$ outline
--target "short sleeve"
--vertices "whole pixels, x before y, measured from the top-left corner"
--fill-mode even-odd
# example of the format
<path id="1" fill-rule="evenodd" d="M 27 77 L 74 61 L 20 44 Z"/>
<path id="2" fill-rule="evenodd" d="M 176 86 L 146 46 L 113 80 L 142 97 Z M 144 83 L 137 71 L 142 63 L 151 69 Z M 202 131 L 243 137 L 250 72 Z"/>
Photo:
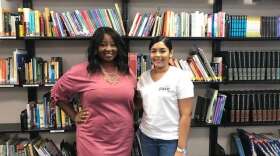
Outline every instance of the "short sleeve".
<path id="1" fill-rule="evenodd" d="M 176 87 L 177 97 L 178 99 L 182 99 L 192 97 L 194 96 L 194 86 L 187 72 L 183 72 L 182 70 L 179 75 L 181 76 L 178 76 L 178 82 Z"/>
<path id="2" fill-rule="evenodd" d="M 85 75 L 87 75 L 86 71 L 82 65 L 76 65 L 70 69 L 65 73 L 63 75 L 56 83 L 51 90 L 51 96 L 52 104 L 57 104 L 58 101 L 67 102 L 69 101 L 74 94 L 81 92 L 84 87 L 86 86 Z"/>

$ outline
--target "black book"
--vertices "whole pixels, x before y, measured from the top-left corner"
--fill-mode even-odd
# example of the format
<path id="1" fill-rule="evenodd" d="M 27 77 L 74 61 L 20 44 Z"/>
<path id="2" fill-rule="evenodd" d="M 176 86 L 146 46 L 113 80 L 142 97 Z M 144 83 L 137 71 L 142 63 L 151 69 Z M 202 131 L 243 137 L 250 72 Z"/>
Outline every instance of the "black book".
<path id="1" fill-rule="evenodd" d="M 240 94 L 235 95 L 237 96 L 236 100 L 237 106 L 235 114 L 235 118 L 236 122 L 240 122 Z"/>
<path id="2" fill-rule="evenodd" d="M 235 118 L 235 101 L 234 97 L 235 99 L 235 94 L 231 94 L 231 101 L 230 116 L 230 122 L 232 122 L 232 123 L 236 121 Z"/>
<path id="3" fill-rule="evenodd" d="M 233 65 L 232 55 L 235 53 L 229 52 L 228 53 L 229 58 L 228 61 L 229 61 L 228 64 L 228 80 L 231 81 L 233 80 L 233 67 L 232 63 Z"/>
<path id="4" fill-rule="evenodd" d="M 233 62 L 232 66 L 233 64 L 233 80 L 239 80 L 238 75 L 237 59 L 237 52 L 231 52 L 232 54 L 232 61 L 233 59 L 232 64 Z"/>
<path id="5" fill-rule="evenodd" d="M 261 52 L 259 51 L 257 52 L 256 53 L 257 58 L 256 63 L 256 80 L 261 80 Z"/>
<path id="6" fill-rule="evenodd" d="M 272 93 L 269 93 L 267 99 L 268 97 L 268 101 L 267 114 L 267 121 L 272 121 L 272 97 L 273 97 Z"/>
<path id="7" fill-rule="evenodd" d="M 277 105 L 277 94 L 275 93 L 273 93 L 273 97 L 272 104 L 273 105 L 272 112 L 272 121 L 277 121 L 277 108 L 276 103 Z"/>
<path id="8" fill-rule="evenodd" d="M 245 111 L 245 116 L 244 119 L 245 117 L 244 122 L 249 122 L 250 114 L 250 94 L 246 94 L 246 98 Z"/>
<path id="9" fill-rule="evenodd" d="M 198 96 L 197 99 L 195 111 L 194 118 L 196 121 L 201 121 L 202 113 L 203 104 L 204 106 L 205 104 L 205 98 L 200 96 Z"/>
<path id="10" fill-rule="evenodd" d="M 271 60 L 271 78 L 272 80 L 276 80 L 276 52 L 274 51 L 272 51 L 271 54 L 272 55 Z"/>
<path id="11" fill-rule="evenodd" d="M 250 95 L 252 96 L 252 113 L 251 117 L 252 115 L 252 120 L 253 122 L 257 122 L 257 110 L 256 99 L 255 94 Z"/>
<path id="12" fill-rule="evenodd" d="M 262 56 L 261 61 L 261 75 L 260 73 L 261 77 L 261 80 L 265 80 L 266 66 L 266 52 L 261 52 Z"/>
<path id="13" fill-rule="evenodd" d="M 241 94 L 240 97 L 241 95 L 241 104 L 240 117 L 240 122 L 244 122 L 245 120 L 245 94 Z"/>
<path id="14" fill-rule="evenodd" d="M 257 100 L 256 98 L 257 106 L 257 120 L 258 122 L 262 122 L 262 108 L 261 104 L 262 102 L 260 93 L 255 94 L 257 95 Z"/>
<path id="15" fill-rule="evenodd" d="M 251 56 L 251 52 L 246 52 L 247 57 L 246 55 L 247 60 L 246 58 L 247 62 L 246 60 L 247 64 L 247 66 L 246 64 L 247 68 L 247 80 L 252 80 L 252 73 L 251 62 L 252 60 Z"/>
<path id="16" fill-rule="evenodd" d="M 262 95 L 262 103 L 261 101 L 262 107 L 262 121 L 267 121 L 267 108 L 266 103 L 267 97 L 266 99 L 267 96 L 264 92 Z"/>
<path id="17" fill-rule="evenodd" d="M 256 57 L 257 53 L 256 52 L 252 52 L 251 54 L 252 60 L 252 68 L 251 72 L 253 72 L 251 74 L 251 78 L 252 80 L 256 80 Z"/>
<path id="18" fill-rule="evenodd" d="M 242 57 L 241 61 L 242 59 L 242 72 L 243 78 L 241 79 L 246 80 L 247 80 L 247 74 L 248 76 L 247 71 L 248 66 L 245 65 L 247 65 L 246 61 L 247 63 L 248 59 L 246 59 L 246 52 L 241 52 Z"/>
<path id="19" fill-rule="evenodd" d="M 276 61 L 276 68 L 275 66 L 276 70 L 276 80 L 280 80 L 280 61 L 279 63 L 280 59 L 280 54 L 278 50 L 276 53 L 275 63 Z"/>
<path id="20" fill-rule="evenodd" d="M 267 77 L 266 76 L 267 80 L 271 80 L 271 68 L 272 70 L 271 65 L 271 52 L 266 52 L 267 56 L 266 60 L 267 59 L 266 75 Z"/>
<path id="21" fill-rule="evenodd" d="M 237 60 L 238 64 L 237 62 L 238 66 L 238 79 L 240 80 L 244 80 L 243 77 L 243 69 L 242 56 L 242 52 L 237 52 L 237 56 L 238 56 Z"/>
<path id="22" fill-rule="evenodd" d="M 208 98 L 204 98 L 204 104 L 202 106 L 200 118 L 202 122 L 205 122 L 207 114 L 208 108 L 210 104 L 210 99 Z"/>
<path id="23" fill-rule="evenodd" d="M 280 93 L 278 93 L 277 104 L 278 102 L 277 109 L 277 121 L 280 121 Z"/>

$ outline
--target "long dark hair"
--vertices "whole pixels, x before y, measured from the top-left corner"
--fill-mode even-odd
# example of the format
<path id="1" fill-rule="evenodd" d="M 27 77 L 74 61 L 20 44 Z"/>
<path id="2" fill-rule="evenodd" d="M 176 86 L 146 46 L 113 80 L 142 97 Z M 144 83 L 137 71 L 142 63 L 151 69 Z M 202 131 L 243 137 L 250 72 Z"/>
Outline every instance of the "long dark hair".
<path id="1" fill-rule="evenodd" d="M 156 43 L 161 42 L 163 42 L 165 45 L 169 50 L 170 52 L 173 48 L 172 47 L 172 42 L 171 41 L 168 37 L 162 36 L 158 36 L 154 37 L 151 41 L 149 46 L 149 50 L 151 50 L 152 46 Z"/>
<path id="2" fill-rule="evenodd" d="M 111 36 L 117 48 L 117 55 L 113 62 L 114 64 L 121 73 L 127 74 L 129 73 L 128 60 L 128 56 L 127 49 L 123 40 L 119 34 L 116 31 L 109 27 L 101 27 L 97 29 L 93 35 L 88 48 L 88 62 L 87 71 L 91 74 L 95 73 L 101 70 L 100 63 L 101 65 L 102 60 L 99 58 L 98 53 L 98 48 L 101 43 L 102 43 L 104 36 L 104 34 L 107 34 Z"/>

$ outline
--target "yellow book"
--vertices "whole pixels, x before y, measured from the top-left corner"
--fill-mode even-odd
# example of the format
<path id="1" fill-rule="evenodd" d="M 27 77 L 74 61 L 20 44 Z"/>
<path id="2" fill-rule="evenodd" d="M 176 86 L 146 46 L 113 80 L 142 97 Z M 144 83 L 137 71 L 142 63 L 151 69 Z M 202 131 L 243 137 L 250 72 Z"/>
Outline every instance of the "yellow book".
<path id="1" fill-rule="evenodd" d="M 260 34 L 261 28 L 261 17 L 259 16 L 247 16 L 247 24 L 246 33 L 246 37 L 261 37 L 261 32 Z"/>
<path id="2" fill-rule="evenodd" d="M 61 109 L 57 106 L 55 106 L 56 112 L 56 128 L 61 128 L 62 125 L 60 124 L 62 124 L 61 119 L 62 121 L 61 114 Z"/>
<path id="3" fill-rule="evenodd" d="M 62 128 L 65 128 L 66 126 L 66 116 L 65 112 L 61 109 L 61 122 Z"/>
<path id="4" fill-rule="evenodd" d="M 47 34 L 47 37 L 52 37 L 51 28 L 49 21 L 50 19 L 50 12 L 49 8 L 45 8 L 44 16 L 45 18 L 45 26 Z"/>
<path id="5" fill-rule="evenodd" d="M 35 36 L 40 36 L 40 17 L 39 19 L 40 16 L 40 12 L 37 10 L 35 10 Z"/>
<path id="6" fill-rule="evenodd" d="M 119 9 L 118 3 L 115 3 L 115 8 L 117 12 L 117 15 L 119 19 L 122 32 L 121 36 L 122 35 L 126 35 L 126 34 L 123 23 L 122 17 L 120 11 L 120 7 Z"/>

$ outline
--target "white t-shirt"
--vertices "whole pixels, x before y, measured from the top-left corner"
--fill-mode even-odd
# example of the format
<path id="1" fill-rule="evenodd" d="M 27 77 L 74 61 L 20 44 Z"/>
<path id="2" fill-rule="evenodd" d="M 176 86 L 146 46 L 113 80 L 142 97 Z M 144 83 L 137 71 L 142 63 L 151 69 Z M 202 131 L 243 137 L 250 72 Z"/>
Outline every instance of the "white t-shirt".
<path id="1" fill-rule="evenodd" d="M 182 99 L 192 97 L 194 96 L 194 90 L 193 84 L 188 73 L 176 67 L 170 66 L 168 70 L 160 79 L 156 81 L 152 80 L 151 75 L 151 71 L 149 70 L 143 73 L 138 81 L 137 88 L 140 92 L 143 100 L 143 105 L 144 111 L 140 126 L 141 131 L 146 135 L 152 138 L 158 139 L 169 140 L 178 139 L 179 119 L 180 117 L 178 103 L 177 99 Z"/>

